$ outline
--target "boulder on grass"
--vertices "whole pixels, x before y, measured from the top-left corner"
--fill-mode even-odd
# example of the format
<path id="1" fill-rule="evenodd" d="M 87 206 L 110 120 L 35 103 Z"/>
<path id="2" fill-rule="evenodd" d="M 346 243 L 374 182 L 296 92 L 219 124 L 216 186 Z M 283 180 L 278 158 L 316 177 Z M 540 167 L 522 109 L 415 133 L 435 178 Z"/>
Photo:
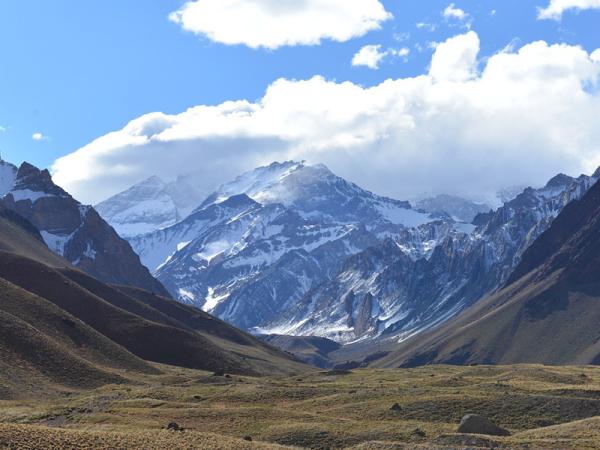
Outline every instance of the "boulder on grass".
<path id="1" fill-rule="evenodd" d="M 176 423 L 177 422 L 172 422 L 168 424 L 167 429 L 167 430 L 174 431 L 181 431 L 185 430 Z"/>
<path id="2" fill-rule="evenodd" d="M 489 435 L 496 436 L 509 436 L 511 432 L 498 426 L 493 423 L 488 419 L 482 416 L 474 414 L 470 414 L 463 417 L 457 431 L 460 433 Z"/>

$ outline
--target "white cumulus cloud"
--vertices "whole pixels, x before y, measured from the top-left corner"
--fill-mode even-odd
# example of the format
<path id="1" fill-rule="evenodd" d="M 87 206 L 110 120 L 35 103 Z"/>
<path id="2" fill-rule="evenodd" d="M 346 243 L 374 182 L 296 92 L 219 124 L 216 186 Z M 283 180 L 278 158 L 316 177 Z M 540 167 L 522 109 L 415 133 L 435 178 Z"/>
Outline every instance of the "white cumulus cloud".
<path id="1" fill-rule="evenodd" d="M 381 24 L 392 17 L 379 0 L 195 0 L 187 2 L 178 10 L 170 14 L 170 20 L 178 24 L 186 30 L 202 35 L 213 41 L 230 45 L 242 44 L 252 48 L 261 48 L 274 49 L 284 46 L 307 45 L 317 45 L 324 39 L 342 42 L 364 35 L 369 31 L 379 29 Z"/>
<path id="2" fill-rule="evenodd" d="M 467 13 L 463 10 L 459 8 L 457 8 L 455 4 L 453 3 L 452 3 L 446 7 L 442 13 L 442 14 L 445 18 L 450 19 L 464 20 L 468 17 Z"/>
<path id="3" fill-rule="evenodd" d="M 300 159 L 327 164 L 333 171 L 375 192 L 403 199 L 424 192 L 443 192 L 466 195 L 493 194 L 498 188 L 514 185 L 540 184 L 558 172 L 573 174 L 593 171 L 600 162 L 600 127 L 596 124 L 600 113 L 600 50 L 590 54 L 580 47 L 537 41 L 512 50 L 508 48 L 486 59 L 478 56 L 479 38 L 474 31 L 448 40 L 436 47 L 429 71 L 418 76 L 392 79 L 371 87 L 365 87 L 349 82 L 335 82 L 318 76 L 305 80 L 280 79 L 270 85 L 261 99 L 232 101 L 213 106 L 200 105 L 178 114 L 151 113 L 133 120 L 122 129 L 109 133 L 55 162 L 52 168 L 56 181 L 83 201 L 96 202 L 154 174 L 167 178 L 193 173 L 200 189 L 207 191 L 246 170 L 276 160 Z"/>
<path id="4" fill-rule="evenodd" d="M 395 56 L 405 58 L 410 54 L 410 49 L 405 47 L 398 49 L 392 49 L 382 50 L 382 45 L 366 45 L 359 50 L 354 56 L 352 60 L 352 66 L 365 66 L 371 69 L 375 70 L 379 68 L 381 62 L 386 58 Z"/>
<path id="5" fill-rule="evenodd" d="M 372 69 L 378 69 L 380 62 L 384 59 L 388 52 L 381 51 L 381 45 L 366 45 L 359 50 L 354 56 L 352 62 L 352 66 L 364 66 L 368 67 Z"/>
<path id="6" fill-rule="evenodd" d="M 570 10 L 600 9 L 600 0 L 551 0 L 547 7 L 539 9 L 538 18 L 541 19 L 549 19 L 560 20 L 564 12 Z"/>
<path id="7" fill-rule="evenodd" d="M 472 20 L 470 15 L 462 9 L 457 7 L 454 3 L 450 3 L 442 12 L 442 15 L 447 22 L 451 24 L 455 24 L 467 29 L 470 29 L 472 24 Z"/>
<path id="8" fill-rule="evenodd" d="M 477 58 L 480 48 L 480 41 L 478 36 L 475 32 L 471 31 L 468 33 L 451 38 L 444 42 L 436 45 L 436 50 L 433 55 L 430 68 L 430 76 L 436 80 L 465 81 L 477 76 Z"/>
<path id="9" fill-rule="evenodd" d="M 46 138 L 43 134 L 39 132 L 35 132 L 34 134 L 33 132 L 32 139 L 35 141 L 41 141 L 46 139 Z"/>

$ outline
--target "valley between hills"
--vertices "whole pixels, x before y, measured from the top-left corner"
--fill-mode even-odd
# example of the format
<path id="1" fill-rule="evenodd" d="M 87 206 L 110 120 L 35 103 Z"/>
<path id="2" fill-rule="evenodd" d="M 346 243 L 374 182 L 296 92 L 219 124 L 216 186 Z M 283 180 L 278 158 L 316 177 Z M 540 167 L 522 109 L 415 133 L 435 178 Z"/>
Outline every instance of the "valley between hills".
<path id="1" fill-rule="evenodd" d="M 472 223 L 371 194 L 331 174 L 325 167 L 290 163 L 262 167 L 221 188 L 185 220 L 141 238 L 155 252 L 176 245 L 162 269 L 149 270 L 131 245 L 93 207 L 83 205 L 53 183 L 50 173 L 25 163 L 18 168 L 3 162 L 6 191 L 0 202 L 0 448 L 13 449 L 346 449 L 600 449 L 600 353 L 598 333 L 600 287 L 600 172 L 577 178 L 558 175 L 541 188 L 529 188 L 499 208 L 483 214 L 471 207 Z M 306 334 L 266 334 L 252 325 L 286 314 L 286 307 Z M 268 196 L 265 192 L 285 194 L 288 206 L 253 200 Z M 232 292 L 214 302 L 215 279 Z M 210 254 L 225 235 L 239 238 Z M 304 217 L 311 208 L 337 215 Z M 127 212 L 134 199 L 117 204 Z M 180 246 L 185 236 L 197 236 Z M 315 264 L 327 271 L 309 270 Z M 242 184 L 248 193 L 236 193 Z"/>

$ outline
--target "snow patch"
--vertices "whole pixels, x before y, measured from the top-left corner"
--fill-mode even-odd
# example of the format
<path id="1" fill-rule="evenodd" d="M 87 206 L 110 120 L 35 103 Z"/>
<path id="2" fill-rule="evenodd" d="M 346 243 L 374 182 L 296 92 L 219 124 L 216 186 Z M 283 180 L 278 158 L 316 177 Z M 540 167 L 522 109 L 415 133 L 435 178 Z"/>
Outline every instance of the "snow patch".
<path id="1" fill-rule="evenodd" d="M 26 189 L 24 190 L 15 190 L 10 192 L 15 202 L 24 201 L 28 200 L 34 203 L 38 200 L 42 198 L 54 197 L 54 195 L 43 192 L 37 192 Z"/>
<path id="2" fill-rule="evenodd" d="M 383 217 L 385 219 L 392 223 L 396 224 L 403 225 L 409 228 L 417 227 L 424 224 L 434 221 L 429 215 L 410 209 L 403 208 L 386 204 L 380 204 L 376 206 L 378 211 Z"/>
<path id="3" fill-rule="evenodd" d="M 219 240 L 221 241 L 212 242 L 208 244 L 204 247 L 202 252 L 197 253 L 195 256 L 206 261 L 210 263 L 213 259 L 228 250 L 232 247 L 231 243 L 225 240 Z"/>
<path id="4" fill-rule="evenodd" d="M 63 257 L 64 255 L 66 246 L 73 236 L 73 233 L 68 235 L 57 235 L 50 233 L 46 231 L 40 231 L 41 236 L 49 249 Z"/>
<path id="5" fill-rule="evenodd" d="M 230 295 L 228 292 L 223 295 L 215 295 L 215 289 L 209 286 L 208 290 L 208 294 L 205 298 L 205 302 L 202 307 L 202 311 L 209 312 L 216 308 L 218 304 L 227 299 Z"/>
<path id="6" fill-rule="evenodd" d="M 193 304 L 196 300 L 194 295 L 191 291 L 182 288 L 178 289 L 178 295 L 181 301 L 185 302 L 186 303 Z"/>
<path id="7" fill-rule="evenodd" d="M 86 249 L 84 252 L 84 256 L 85 256 L 90 259 L 95 260 L 96 258 L 97 253 L 94 249 L 92 244 L 91 243 L 87 243 Z"/>
<path id="8" fill-rule="evenodd" d="M 181 251 L 182 250 L 189 245 L 191 241 L 186 241 L 188 242 L 181 242 L 177 244 L 177 251 Z"/>
<path id="9" fill-rule="evenodd" d="M 0 197 L 5 195 L 12 190 L 16 181 L 17 168 L 0 160 Z"/>

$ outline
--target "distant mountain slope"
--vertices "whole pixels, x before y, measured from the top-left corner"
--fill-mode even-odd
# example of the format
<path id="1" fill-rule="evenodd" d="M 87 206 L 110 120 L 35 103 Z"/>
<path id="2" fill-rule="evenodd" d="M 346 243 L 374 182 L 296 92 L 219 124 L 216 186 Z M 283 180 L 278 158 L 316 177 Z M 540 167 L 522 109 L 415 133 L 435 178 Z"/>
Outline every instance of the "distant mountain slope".
<path id="1" fill-rule="evenodd" d="M 183 176 L 170 183 L 163 182 L 159 177 L 153 176 L 110 198 L 95 206 L 99 214 L 123 237 L 128 238 L 152 232 L 173 225 L 186 217 L 202 200 L 201 196 Z"/>
<path id="2" fill-rule="evenodd" d="M 312 365 L 323 368 L 330 368 L 334 365 L 330 360 L 329 355 L 337 350 L 341 349 L 341 344 L 325 338 L 313 336 L 298 336 L 276 335 L 266 335 L 260 337 L 266 342 L 290 353 L 302 360 Z"/>
<path id="3" fill-rule="evenodd" d="M 165 295 L 168 295 L 161 283 L 157 281 L 141 263 L 129 244 L 118 236 L 116 232 L 100 217 L 92 207 L 82 205 L 62 189 L 54 184 L 48 171 L 38 169 L 24 162 L 14 174 L 10 188 L 3 195 L 1 206 L 18 214 L 36 227 L 49 248 L 75 266 L 106 282 L 136 286 Z M 14 166 L 2 162 L 5 171 L 11 172 L 15 170 Z M 6 182 L 5 189 L 10 186 Z"/>
<path id="4" fill-rule="evenodd" d="M 422 199 L 415 203 L 415 208 L 421 210 L 431 213 L 446 213 L 455 220 L 461 222 L 471 223 L 474 218 L 479 214 L 489 212 L 492 208 L 485 204 L 473 202 L 457 196 L 440 194 L 432 197 Z"/>
<path id="5" fill-rule="evenodd" d="M 600 321 L 600 184 L 595 184 L 582 198 L 567 205 L 553 223 L 525 252 L 519 265 L 509 279 L 509 285 L 434 332 L 407 341 L 399 346 L 398 350 L 376 363 L 379 367 L 408 366 L 432 363 L 453 363 L 458 364 L 481 363 L 508 363 L 535 362 L 550 364 L 600 364 L 600 341 L 598 337 L 598 325 Z"/>

